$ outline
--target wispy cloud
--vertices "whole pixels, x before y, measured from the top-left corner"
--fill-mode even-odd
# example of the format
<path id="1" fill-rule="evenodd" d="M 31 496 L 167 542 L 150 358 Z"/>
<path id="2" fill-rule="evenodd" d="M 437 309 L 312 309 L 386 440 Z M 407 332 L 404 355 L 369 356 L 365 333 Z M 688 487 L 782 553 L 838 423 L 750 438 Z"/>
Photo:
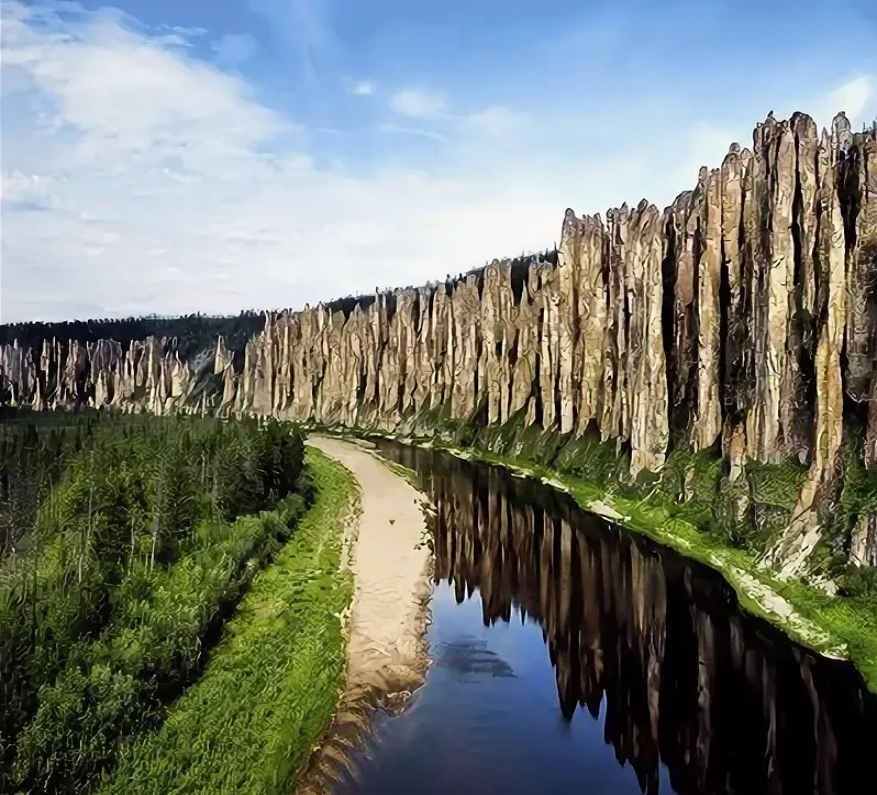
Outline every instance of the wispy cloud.
<path id="1" fill-rule="evenodd" d="M 830 124 L 833 117 L 839 110 L 844 110 L 848 118 L 868 122 L 867 113 L 868 107 L 877 104 L 877 83 L 872 75 L 858 75 L 853 77 L 823 98 L 817 97 L 812 98 L 809 106 L 816 121 L 821 125 L 830 128 Z"/>
<path id="2" fill-rule="evenodd" d="M 3 173 L 0 183 L 0 200 L 4 204 L 19 208 L 42 209 L 48 209 L 57 205 L 57 194 L 52 191 L 53 178 L 36 175 L 28 175 L 16 170 L 11 173 Z"/>
<path id="3" fill-rule="evenodd" d="M 502 106 L 495 105 L 486 108 L 465 118 L 465 122 L 470 130 L 490 136 L 503 136 L 521 130 L 529 121 L 527 115 Z"/>
<path id="4" fill-rule="evenodd" d="M 375 86 L 372 81 L 362 80 L 353 85 L 350 89 L 350 93 L 359 96 L 372 96 L 375 92 Z"/>
<path id="5" fill-rule="evenodd" d="M 382 132 L 387 133 L 409 135 L 422 137 L 434 140 L 445 144 L 449 141 L 448 137 L 437 132 L 425 129 L 403 126 L 391 122 L 380 124 L 378 129 Z"/>
<path id="6" fill-rule="evenodd" d="M 395 113 L 412 118 L 433 118 L 441 115 L 447 109 L 447 99 L 443 93 L 427 88 L 408 88 L 396 92 L 390 99 L 390 107 Z"/>
<path id="7" fill-rule="evenodd" d="M 274 34 L 283 44 L 293 61 L 298 61 L 305 77 L 312 79 L 316 77 L 320 71 L 332 62 L 333 55 L 337 49 L 337 43 L 330 27 L 326 22 L 324 12 L 329 0 L 246 0 L 249 7 L 268 21 Z"/>
<path id="8" fill-rule="evenodd" d="M 213 43 L 212 48 L 216 54 L 217 60 L 220 64 L 235 65 L 240 64 L 250 59 L 257 53 L 258 45 L 254 37 L 249 34 L 226 34 L 217 41 Z"/>
<path id="9" fill-rule="evenodd" d="M 662 204 L 693 184 L 699 164 L 717 165 L 731 140 L 748 137 L 753 122 L 771 108 L 748 88 L 726 93 L 710 108 L 689 88 L 659 95 L 584 92 L 585 102 L 570 101 L 568 84 L 549 95 L 468 89 L 436 75 L 432 88 L 405 87 L 390 99 L 391 118 L 373 118 L 384 103 L 340 101 L 337 105 L 356 115 L 358 127 L 343 117 L 295 117 L 254 84 L 205 53 L 204 31 L 151 29 L 117 12 L 76 10 L 61 15 L 48 6 L 6 1 L 2 5 L 2 262 L 1 319 L 194 311 L 234 312 L 246 307 L 296 306 L 380 287 L 417 283 L 476 266 L 493 257 L 549 247 L 557 236 L 565 207 L 593 213 L 643 196 Z M 800 109 L 831 113 L 843 107 L 863 121 L 875 111 L 873 72 L 865 68 L 851 76 L 830 72 L 809 94 L 779 93 L 800 105 L 775 109 L 778 116 Z M 344 75 L 368 75 L 367 83 L 401 86 L 398 80 L 370 64 L 338 67 L 335 98 L 321 85 L 327 103 L 344 97 Z M 319 18 L 299 39 L 314 52 L 332 38 Z M 720 117 L 714 108 L 734 101 L 736 111 Z M 317 127 L 339 128 L 338 136 L 317 135 Z M 416 136 L 443 144 L 421 147 Z"/>

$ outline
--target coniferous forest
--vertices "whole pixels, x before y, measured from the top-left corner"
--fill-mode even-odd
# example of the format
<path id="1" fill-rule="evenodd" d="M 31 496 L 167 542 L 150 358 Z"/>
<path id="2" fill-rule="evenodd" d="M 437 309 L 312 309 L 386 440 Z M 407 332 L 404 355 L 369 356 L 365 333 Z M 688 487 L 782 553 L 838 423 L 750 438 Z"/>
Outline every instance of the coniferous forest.
<path id="1" fill-rule="evenodd" d="M 202 677 L 214 649 L 256 575 L 276 558 L 315 499 L 314 466 L 305 467 L 305 449 L 301 432 L 275 421 L 244 420 L 231 423 L 213 419 L 111 414 L 106 412 L 29 414 L 7 410 L 0 429 L 0 792 L 80 793 L 92 791 L 113 772 L 121 745 L 158 729 L 178 697 Z"/>

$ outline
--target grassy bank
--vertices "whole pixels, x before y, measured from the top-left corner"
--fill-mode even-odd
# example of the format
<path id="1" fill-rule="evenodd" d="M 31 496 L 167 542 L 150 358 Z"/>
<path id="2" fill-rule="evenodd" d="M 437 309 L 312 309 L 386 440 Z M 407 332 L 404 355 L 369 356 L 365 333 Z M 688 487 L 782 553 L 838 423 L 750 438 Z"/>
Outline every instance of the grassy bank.
<path id="1" fill-rule="evenodd" d="M 356 431 L 447 451 L 458 456 L 503 466 L 568 492 L 586 510 L 602 514 L 619 525 L 649 537 L 721 572 L 734 588 L 746 610 L 782 628 L 793 639 L 821 653 L 853 660 L 873 692 L 877 692 L 877 594 L 867 572 L 856 592 L 833 596 L 811 583 L 780 580 L 756 561 L 768 542 L 789 520 L 805 469 L 790 461 L 780 465 L 752 465 L 741 480 L 730 484 L 722 462 L 714 452 L 690 454 L 681 449 L 671 455 L 661 475 L 630 480 L 627 458 L 612 446 L 589 437 L 575 438 L 525 426 L 519 419 L 502 426 L 486 426 L 477 415 L 465 421 L 451 421 L 441 407 L 403 423 L 398 434 L 389 434 L 376 428 L 361 428 Z M 826 543 L 815 557 L 815 575 L 824 574 L 826 559 L 843 580 L 853 579 L 856 573 L 838 566 L 838 556 Z M 326 432 L 342 435 L 351 433 L 350 428 L 320 426 Z M 735 511 L 734 505 L 742 495 L 748 506 L 745 516 Z"/>
<path id="2" fill-rule="evenodd" d="M 2 496 L 16 527 L 17 547 L 0 560 L 0 678 L 3 700 L 0 722 L 0 791 L 83 793 L 113 764 L 121 741 L 161 725 L 169 705 L 199 676 L 224 624 L 257 572 L 285 544 L 308 505 L 311 489 L 301 476 L 305 448 L 299 432 L 275 422 L 230 424 L 214 420 L 150 418 L 136 425 L 98 417 L 95 432 L 62 441 L 63 472 L 36 509 L 19 512 L 15 492 Z M 50 437 L 36 433 L 27 444 L 42 444 Z"/>
<path id="3" fill-rule="evenodd" d="M 344 653 L 340 616 L 352 599 L 352 575 L 341 567 L 342 529 L 358 502 L 358 489 L 351 473 L 316 450 L 308 448 L 306 472 L 315 490 L 315 501 L 271 566 L 259 573 L 229 624 L 203 676 L 174 706 L 165 722 L 155 733 L 127 744 L 122 750 L 116 772 L 97 789 L 103 795 L 163 795 L 180 794 L 229 795 L 290 793 L 296 776 L 330 717 L 342 682 Z"/>
<path id="4" fill-rule="evenodd" d="M 851 659 L 861 672 L 871 690 L 877 694 L 877 604 L 868 598 L 832 596 L 812 586 L 796 581 L 782 581 L 757 564 L 753 554 L 743 549 L 731 548 L 690 522 L 675 516 L 653 496 L 640 500 L 620 495 L 612 495 L 580 479 L 569 477 L 552 470 L 482 450 L 462 449 L 444 445 L 448 452 L 465 457 L 503 466 L 568 492 L 584 509 L 605 515 L 617 524 L 651 538 L 721 572 L 734 588 L 744 609 L 780 627 L 796 641 L 823 654 Z"/>

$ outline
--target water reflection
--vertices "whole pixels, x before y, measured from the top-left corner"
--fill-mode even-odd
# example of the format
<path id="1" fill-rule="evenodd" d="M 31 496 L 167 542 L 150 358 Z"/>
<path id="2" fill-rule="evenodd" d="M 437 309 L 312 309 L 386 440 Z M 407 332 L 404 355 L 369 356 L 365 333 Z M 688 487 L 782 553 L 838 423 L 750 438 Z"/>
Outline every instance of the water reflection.
<path id="1" fill-rule="evenodd" d="M 459 677 L 486 675 L 494 677 L 514 677 L 515 673 L 511 665 L 493 650 L 488 648 L 486 641 L 472 638 L 463 639 L 457 638 L 450 641 L 440 641 L 432 645 L 433 664 L 451 670 Z"/>
<path id="2" fill-rule="evenodd" d="M 382 454 L 418 472 L 437 511 L 434 524 L 435 580 L 452 584 L 458 604 L 479 590 L 484 626 L 519 616 L 538 622 L 554 668 L 560 711 L 571 722 L 581 706 L 596 718 L 603 709 L 604 741 L 612 746 L 617 762 L 633 766 L 642 792 L 657 793 L 663 765 L 676 793 L 731 793 L 789 795 L 866 792 L 871 769 L 867 755 L 877 743 L 877 706 L 850 665 L 822 659 L 793 644 L 767 624 L 740 613 L 732 589 L 714 572 L 580 511 L 571 499 L 539 484 L 518 479 L 501 470 L 466 463 L 438 453 L 380 441 Z M 433 651 L 438 666 L 495 677 L 517 677 L 512 665 L 481 646 L 436 644 Z"/>

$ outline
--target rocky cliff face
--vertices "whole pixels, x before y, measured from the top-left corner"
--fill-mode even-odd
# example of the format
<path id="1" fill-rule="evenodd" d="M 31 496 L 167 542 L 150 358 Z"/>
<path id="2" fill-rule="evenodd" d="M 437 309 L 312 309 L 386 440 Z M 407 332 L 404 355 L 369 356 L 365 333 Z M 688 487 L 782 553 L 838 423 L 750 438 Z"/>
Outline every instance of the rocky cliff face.
<path id="1" fill-rule="evenodd" d="M 434 508 L 435 581 L 453 584 L 458 603 L 478 592 L 485 624 L 529 619 L 540 624 L 556 676 L 558 701 L 566 720 L 588 720 L 579 706 L 604 717 L 604 740 L 614 748 L 619 763 L 632 765 L 644 793 L 659 792 L 659 764 L 665 765 L 675 793 L 829 793 L 847 790 L 866 770 L 867 740 L 877 728 L 877 701 L 858 683 L 846 682 L 840 666 L 791 645 L 782 652 L 755 622 L 725 606 L 735 600 L 729 588 L 709 571 L 632 535 L 608 533 L 599 519 L 583 515 L 572 499 L 537 483 L 522 481 L 500 470 L 468 467 L 433 455 L 432 451 L 403 449 L 389 457 L 429 477 L 422 478 Z"/>
<path id="2" fill-rule="evenodd" d="M 791 523 L 765 555 L 789 575 L 800 571 L 822 535 L 822 508 L 833 505 L 841 472 L 845 433 L 861 434 L 856 451 L 865 467 L 877 468 L 877 129 L 855 134 L 843 113 L 820 135 L 812 119 L 799 113 L 786 122 L 769 118 L 756 128 L 751 149 L 732 145 L 720 168 L 700 171 L 697 185 L 662 212 L 645 201 L 591 217 L 566 212 L 556 255 L 500 261 L 453 281 L 265 316 L 264 327 L 236 361 L 219 339 L 214 350 L 186 363 L 177 355 L 175 341 L 150 338 L 124 349 L 117 343 L 44 342 L 42 350 L 1 349 L 6 400 L 42 407 L 107 404 L 130 410 L 248 413 L 388 428 L 428 426 L 427 417 L 468 418 L 476 412 L 490 425 L 516 421 L 573 436 L 596 434 L 629 455 L 631 474 L 660 470 L 672 446 L 722 450 L 733 479 L 747 461 L 775 463 L 794 456 L 810 468 Z M 858 561 L 877 562 L 877 513 L 859 518 L 850 552 Z"/>

